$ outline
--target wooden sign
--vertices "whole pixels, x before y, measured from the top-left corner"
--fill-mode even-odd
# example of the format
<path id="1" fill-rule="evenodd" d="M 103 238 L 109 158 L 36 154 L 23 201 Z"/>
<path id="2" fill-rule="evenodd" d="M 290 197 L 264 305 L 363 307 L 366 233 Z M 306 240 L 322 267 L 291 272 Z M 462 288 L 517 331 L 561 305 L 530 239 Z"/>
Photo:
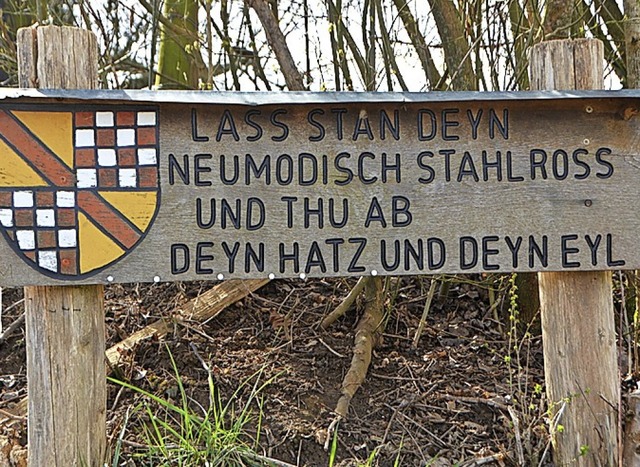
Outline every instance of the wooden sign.
<path id="1" fill-rule="evenodd" d="M 0 95 L 0 221 L 4 239 L 0 248 L 0 286 L 240 278 L 412 274 L 640 268 L 640 182 L 640 126 L 636 117 L 639 95 L 632 92 L 515 93 L 331 94 L 298 93 L 254 94 L 12 90 Z"/>

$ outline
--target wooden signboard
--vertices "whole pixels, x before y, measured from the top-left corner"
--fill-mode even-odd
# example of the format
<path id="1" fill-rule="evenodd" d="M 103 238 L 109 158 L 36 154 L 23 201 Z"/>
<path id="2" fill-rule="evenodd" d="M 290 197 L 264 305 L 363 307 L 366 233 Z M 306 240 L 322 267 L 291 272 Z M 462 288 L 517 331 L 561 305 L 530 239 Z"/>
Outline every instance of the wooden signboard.
<path id="1" fill-rule="evenodd" d="M 603 92 L 360 94 L 275 93 L 263 94 L 12 90 L 0 95 L 0 224 L 4 239 L 0 246 L 0 286 L 216 279 L 478 272 L 640 269 L 640 182 L 640 125 L 636 117 L 640 94 L 631 91 Z"/>

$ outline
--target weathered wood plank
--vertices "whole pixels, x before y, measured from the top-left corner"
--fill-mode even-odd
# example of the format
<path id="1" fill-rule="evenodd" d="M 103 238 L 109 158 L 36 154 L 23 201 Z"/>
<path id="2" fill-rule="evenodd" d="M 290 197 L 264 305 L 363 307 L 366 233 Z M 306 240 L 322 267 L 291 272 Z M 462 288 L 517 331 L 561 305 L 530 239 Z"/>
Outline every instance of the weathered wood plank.
<path id="1" fill-rule="evenodd" d="M 598 465 L 617 466 L 618 452 L 618 423 L 617 412 L 620 402 L 611 278 L 610 272 L 545 272 L 538 275 L 539 282 L 546 390 L 549 402 L 554 414 L 562 410 L 558 423 L 565 429 L 553 433 L 554 460 L 557 465 L 591 466 Z M 531 85 L 547 89 L 574 89 L 597 88 L 603 86 L 603 46 L 599 40 L 564 40 L 540 43 L 531 50 Z M 609 219 L 616 230 L 625 219 Z M 619 193 L 624 197 L 626 183 L 619 180 Z M 610 192 L 610 205 L 619 203 Z M 635 156 L 625 159 L 630 162 Z"/>
<path id="2" fill-rule="evenodd" d="M 1 140 L 27 154 L 10 160 L 0 167 L 0 218 L 4 211 L 5 242 L 0 242 L 0 252 L 9 258 L 0 270 L 0 285 L 127 282 L 208 279 L 517 271 L 603 270 L 640 267 L 637 234 L 640 218 L 635 201 L 640 194 L 637 176 L 640 166 L 640 122 L 635 118 L 624 119 L 625 110 L 639 107 L 638 98 L 614 98 L 610 98 L 528 99 L 409 102 L 342 102 L 334 95 L 317 104 L 229 105 L 160 102 L 94 101 L 10 99 L 0 105 L 5 114 Z M 20 230 L 33 230 L 17 212 L 33 198 L 12 198 L 16 192 L 71 192 L 71 204 L 55 207 L 72 212 L 66 228 L 77 235 L 58 239 L 59 256 L 49 257 Z M 73 119 L 75 140 L 71 166 L 66 168 L 50 154 L 46 140 L 30 143 L 21 129 L 10 125 L 15 114 L 23 117 L 22 124 L 36 133 L 43 121 Z M 45 180 L 43 188 L 29 178 L 33 174 L 18 167 L 24 159 Z M 577 65 L 590 59 L 576 57 Z"/>
<path id="3" fill-rule="evenodd" d="M 28 396 L 28 437 L 30 466 L 102 466 L 106 452 L 106 376 L 104 358 L 105 340 L 103 286 L 42 287 L 25 287 Z M 25 87 L 37 85 L 42 88 L 97 88 L 97 43 L 92 33 L 76 29 L 49 26 L 19 30 L 18 53 L 20 85 Z M 12 122 L 29 127 L 48 148 L 57 152 L 63 162 L 57 161 L 55 173 L 62 177 L 70 170 L 63 167 L 73 156 L 71 145 L 62 133 L 69 130 L 69 121 L 57 118 L 60 113 L 48 113 L 39 125 L 33 125 L 26 113 L 2 114 Z M 30 198 L 35 206 L 21 211 L 26 224 L 20 230 L 33 232 L 38 217 L 51 219 L 62 212 L 55 207 L 56 192 L 44 189 L 38 196 L 33 190 Z M 63 227 L 42 229 L 33 235 L 33 244 L 39 248 L 38 254 L 44 253 Z M 33 143 L 34 138 L 14 141 L 29 149 L 28 155 L 33 157 L 34 149 L 47 156 L 46 148 Z M 4 169 L 12 165 L 5 162 L 13 156 L 6 145 L 3 155 Z M 62 253 L 57 259 L 62 262 L 66 259 Z M 59 211 L 51 217 L 53 208 Z M 16 224 L 21 223 L 16 215 Z"/>

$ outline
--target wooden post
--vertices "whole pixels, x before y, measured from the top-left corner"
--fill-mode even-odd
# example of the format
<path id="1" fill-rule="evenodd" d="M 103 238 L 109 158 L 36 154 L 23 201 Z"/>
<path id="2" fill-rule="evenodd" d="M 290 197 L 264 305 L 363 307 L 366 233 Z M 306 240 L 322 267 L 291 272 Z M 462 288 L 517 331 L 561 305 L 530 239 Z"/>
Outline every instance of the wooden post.
<path id="1" fill-rule="evenodd" d="M 28 421 L 29 466 L 37 466 L 103 466 L 106 447 L 106 389 L 104 307 L 102 286 L 75 286 L 71 287 L 25 287 L 28 396 L 29 403 Z M 66 27 L 47 26 L 21 29 L 18 33 L 19 82 L 21 87 L 93 89 L 97 87 L 97 43 L 94 35 L 88 31 Z"/>
<path id="2" fill-rule="evenodd" d="M 558 424 L 563 427 L 553 435 L 555 465 L 590 466 L 612 466 L 617 464 L 618 429 L 617 412 L 620 403 L 611 279 L 611 272 L 539 272 L 539 282 L 546 388 L 549 401 L 555 414 L 566 404 Z M 603 44 L 598 40 L 585 39 L 581 40 L 560 40 L 544 42 L 533 47 L 530 61 L 532 89 L 543 90 L 601 89 L 603 85 Z"/>

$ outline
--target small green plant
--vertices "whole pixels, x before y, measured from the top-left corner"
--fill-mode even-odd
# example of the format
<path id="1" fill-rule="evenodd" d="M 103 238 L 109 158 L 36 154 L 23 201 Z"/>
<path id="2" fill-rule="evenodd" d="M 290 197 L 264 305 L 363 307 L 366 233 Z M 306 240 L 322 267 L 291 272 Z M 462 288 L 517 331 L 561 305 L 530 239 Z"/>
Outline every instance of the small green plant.
<path id="1" fill-rule="evenodd" d="M 136 465 L 193 467 L 198 466 L 223 467 L 270 465 L 256 451 L 261 427 L 262 415 L 262 403 L 261 392 L 275 377 L 260 383 L 262 370 L 257 372 L 242 383 L 227 401 L 223 402 L 220 393 L 215 387 L 211 373 L 208 378 L 209 408 L 203 407 L 188 397 L 173 357 L 169 351 L 177 389 L 178 402 L 163 398 L 126 382 L 113 379 L 109 381 L 142 395 L 143 401 L 134 408 L 131 414 L 127 413 L 124 424 L 114 450 L 112 466 L 120 465 L 123 456 L 122 447 L 127 425 L 136 413 L 137 434 L 146 442 L 130 455 Z M 243 403 L 238 407 L 240 395 L 249 391 Z M 247 429 L 252 423 L 257 433 L 251 436 Z M 253 405 L 257 407 L 258 415 L 254 413 Z"/>

